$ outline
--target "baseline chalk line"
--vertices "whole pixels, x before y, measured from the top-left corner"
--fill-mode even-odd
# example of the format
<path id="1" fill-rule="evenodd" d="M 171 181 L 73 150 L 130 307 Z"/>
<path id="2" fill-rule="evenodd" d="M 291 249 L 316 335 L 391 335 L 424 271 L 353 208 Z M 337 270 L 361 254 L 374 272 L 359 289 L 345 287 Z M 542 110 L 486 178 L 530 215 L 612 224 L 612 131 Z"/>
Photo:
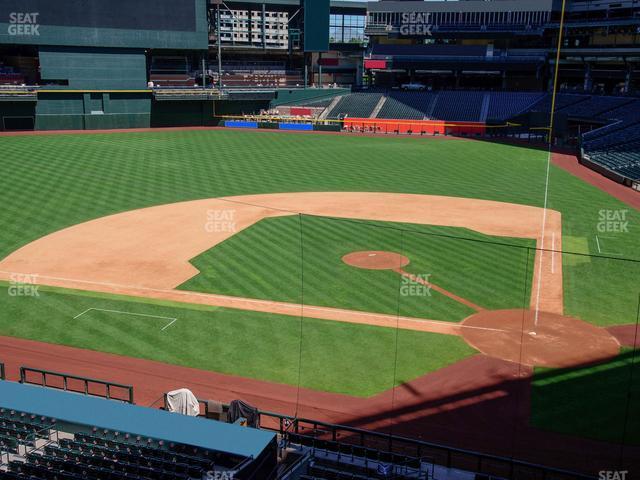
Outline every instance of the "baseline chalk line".
<path id="1" fill-rule="evenodd" d="M 94 308 L 90 308 L 73 317 L 77 319 L 91 311 L 98 311 L 117 314 L 137 316 L 149 318 L 153 318 L 167 320 L 171 321 L 160 330 L 163 331 L 172 325 L 178 320 L 177 318 L 146 314 L 137 313 L 106 309 Z"/>

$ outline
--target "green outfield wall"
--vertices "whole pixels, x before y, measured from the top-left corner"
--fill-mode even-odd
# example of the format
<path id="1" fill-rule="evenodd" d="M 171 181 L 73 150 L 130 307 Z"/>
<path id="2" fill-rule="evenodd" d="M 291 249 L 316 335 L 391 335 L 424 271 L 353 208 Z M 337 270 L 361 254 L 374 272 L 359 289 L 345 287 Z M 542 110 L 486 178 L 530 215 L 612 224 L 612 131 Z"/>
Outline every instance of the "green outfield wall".
<path id="1" fill-rule="evenodd" d="M 214 126 L 219 125 L 220 115 L 236 115 L 257 113 L 261 110 L 269 107 L 269 100 L 158 100 L 153 98 L 153 93 L 145 90 L 133 91 L 89 91 L 47 90 L 38 93 L 37 101 L 0 101 L 0 131 L 21 129 L 52 130 L 84 130 L 165 127 Z"/>

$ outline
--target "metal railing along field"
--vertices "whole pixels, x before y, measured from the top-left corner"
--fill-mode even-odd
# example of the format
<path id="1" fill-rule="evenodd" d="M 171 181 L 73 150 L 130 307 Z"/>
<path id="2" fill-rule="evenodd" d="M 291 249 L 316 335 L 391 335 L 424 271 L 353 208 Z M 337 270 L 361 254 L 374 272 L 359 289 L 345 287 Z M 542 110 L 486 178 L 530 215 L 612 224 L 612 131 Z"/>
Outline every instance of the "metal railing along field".
<path id="1" fill-rule="evenodd" d="M 134 395 L 133 386 L 127 385 L 96 379 L 39 369 L 24 367 L 20 367 L 20 383 L 58 389 L 66 391 L 104 398 L 122 401 L 127 403 L 134 404 Z M 97 386 L 101 390 L 96 390 Z"/>
<path id="2" fill-rule="evenodd" d="M 588 480 L 594 477 L 577 473 L 504 457 L 389 434 L 319 421 L 295 417 L 267 411 L 258 410 L 258 428 L 278 433 L 284 440 L 296 443 L 303 437 L 310 448 L 322 450 L 336 448 L 343 454 L 349 455 L 362 449 L 406 456 L 416 459 L 425 459 L 430 463 L 453 469 L 472 471 L 477 473 L 501 478 L 547 480 Z M 213 416 L 207 400 L 198 399 L 204 417 L 224 421 L 230 405 L 222 403 L 218 406 L 222 410 Z"/>

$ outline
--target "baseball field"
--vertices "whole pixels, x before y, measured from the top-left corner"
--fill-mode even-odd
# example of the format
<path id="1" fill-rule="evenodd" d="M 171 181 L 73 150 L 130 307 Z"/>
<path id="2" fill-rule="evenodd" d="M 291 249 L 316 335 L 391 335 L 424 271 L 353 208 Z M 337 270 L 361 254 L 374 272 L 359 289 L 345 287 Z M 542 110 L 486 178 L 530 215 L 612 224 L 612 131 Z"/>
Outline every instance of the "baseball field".
<path id="1" fill-rule="evenodd" d="M 439 441 L 463 430 L 462 424 L 490 428 L 492 417 L 507 408 L 510 421 L 495 429 L 495 437 L 548 438 L 549 444 L 570 445 L 577 463 L 585 442 L 596 442 L 604 451 L 640 447 L 640 359 L 636 358 L 640 297 L 640 211 L 554 165 L 547 150 L 468 140 L 257 132 L 213 129 L 114 133 L 0 136 L 2 160 L 0 236 L 0 333 L 3 337 L 0 356 L 26 355 L 21 339 L 35 341 L 43 353 L 53 344 L 71 348 L 51 364 L 97 352 L 145 361 L 221 374 L 235 387 L 200 386 L 201 390 L 221 397 L 239 395 L 246 379 L 265 391 L 248 399 L 271 406 L 276 399 L 298 411 L 300 404 L 327 419 L 366 427 L 395 420 L 401 433 Z M 469 435 L 461 444 L 472 447 L 483 442 Z M 502 453 L 515 445 L 515 440 L 496 446 Z M 421 430 L 415 418 L 433 422 Z"/>

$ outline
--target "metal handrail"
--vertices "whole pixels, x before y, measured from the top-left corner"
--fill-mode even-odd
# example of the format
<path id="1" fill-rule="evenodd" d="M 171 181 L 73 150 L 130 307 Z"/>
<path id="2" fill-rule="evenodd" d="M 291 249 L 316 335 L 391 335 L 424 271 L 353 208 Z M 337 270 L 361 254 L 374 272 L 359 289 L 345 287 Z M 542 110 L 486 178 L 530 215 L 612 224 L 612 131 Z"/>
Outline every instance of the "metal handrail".
<path id="1" fill-rule="evenodd" d="M 20 367 L 20 383 L 38 385 L 43 387 L 60 389 L 77 393 L 122 401 L 132 404 L 134 404 L 134 393 L 133 386 L 96 379 L 57 372 L 26 367 Z M 90 384 L 96 384 L 106 386 L 106 395 L 97 395 L 89 391 Z M 111 388 L 118 388 L 126 390 L 128 398 L 123 399 L 111 396 Z M 60 377 L 63 379 L 63 386 L 47 385 L 47 376 Z M 69 388 L 69 380 L 77 380 L 83 382 L 84 386 L 83 392 Z M 26 377 L 28 372 L 39 374 L 41 379 L 39 383 L 31 381 Z"/>
<path id="2" fill-rule="evenodd" d="M 355 434 L 360 438 L 360 446 L 366 447 L 365 440 L 369 438 L 387 441 L 388 451 L 393 451 L 394 444 L 398 447 L 415 447 L 418 453 L 417 458 L 422 458 L 421 451 L 428 450 L 441 451 L 446 454 L 446 461 L 442 463 L 434 459 L 434 463 L 441 464 L 449 468 L 455 468 L 454 455 L 461 455 L 474 458 L 477 462 L 475 471 L 482 473 L 485 462 L 498 463 L 503 465 L 509 470 L 509 479 L 518 468 L 534 470 L 542 475 L 541 479 L 554 478 L 567 478 L 585 480 L 591 480 L 595 477 L 565 470 L 550 467 L 510 458 L 428 442 L 361 429 L 353 427 L 294 417 L 266 411 L 260 411 L 260 421 L 263 416 L 272 417 L 279 420 L 279 429 L 274 429 L 264 425 L 260 422 L 260 428 L 275 431 L 285 435 L 289 432 L 289 427 L 293 425 L 294 433 L 300 434 L 300 423 L 309 423 L 314 431 L 322 427 L 330 433 L 333 441 L 338 441 L 338 431 Z M 292 423 L 284 428 L 285 420 Z"/>

